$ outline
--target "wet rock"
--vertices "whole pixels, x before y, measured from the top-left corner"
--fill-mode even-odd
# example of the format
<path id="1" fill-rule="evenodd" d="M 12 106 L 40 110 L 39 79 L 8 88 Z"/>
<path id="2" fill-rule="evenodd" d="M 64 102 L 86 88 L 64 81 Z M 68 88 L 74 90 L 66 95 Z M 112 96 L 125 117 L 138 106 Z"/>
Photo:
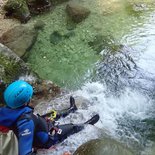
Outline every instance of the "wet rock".
<path id="1" fill-rule="evenodd" d="M 69 16 L 72 20 L 73 22 L 78 23 L 82 22 L 83 20 L 87 18 L 90 13 L 90 10 L 82 6 L 81 6 L 78 4 L 74 2 L 69 2 L 71 3 L 68 3 L 66 7 L 66 11 Z"/>
<path id="2" fill-rule="evenodd" d="M 132 153 L 132 151 L 125 146 L 124 146 L 120 143 L 114 140 L 110 139 L 94 139 L 96 140 L 92 140 L 84 144 L 77 149 L 73 155 L 134 155 L 134 153 Z"/>
<path id="3" fill-rule="evenodd" d="M 34 90 L 34 95 L 32 101 L 32 103 L 34 106 L 43 101 L 46 102 L 44 101 L 48 101 L 50 100 L 54 97 L 55 97 L 61 93 L 60 87 L 59 87 L 56 85 L 51 81 L 47 80 L 43 80 L 39 78 L 34 81 L 29 81 L 29 84 L 30 82 L 33 86 Z"/>
<path id="4" fill-rule="evenodd" d="M 9 30 L 2 35 L 0 39 L 0 42 L 8 47 L 13 51 L 20 57 L 24 56 L 26 53 L 26 52 L 30 50 L 34 44 L 37 38 L 37 31 L 34 30 L 36 29 L 26 27 L 24 26 L 17 26 Z"/>
<path id="5" fill-rule="evenodd" d="M 20 23 L 27 23 L 27 21 L 31 18 L 31 14 L 38 14 L 47 10 L 51 7 L 51 1 L 49 0 L 8 0 L 6 4 L 4 5 L 4 9 L 6 12 L 6 17 L 13 17 L 18 19 L 22 22 Z"/>
<path id="6" fill-rule="evenodd" d="M 26 0 L 8 0 L 6 4 L 4 5 L 4 9 L 6 12 L 6 17 L 11 16 L 18 19 L 23 23 L 25 23 L 31 18 L 29 9 L 27 5 Z"/>
<path id="7" fill-rule="evenodd" d="M 49 0 L 27 0 L 27 2 L 29 9 L 32 14 L 38 14 L 45 11 L 50 9 L 51 5 L 51 1 Z"/>

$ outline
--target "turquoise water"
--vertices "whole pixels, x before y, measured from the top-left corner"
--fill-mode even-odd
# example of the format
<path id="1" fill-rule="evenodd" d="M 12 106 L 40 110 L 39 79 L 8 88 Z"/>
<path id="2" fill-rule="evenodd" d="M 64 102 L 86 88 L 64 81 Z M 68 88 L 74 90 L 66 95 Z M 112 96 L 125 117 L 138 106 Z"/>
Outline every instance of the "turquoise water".
<path id="1" fill-rule="evenodd" d="M 28 61 L 34 70 L 43 78 L 51 80 L 60 86 L 71 89 L 76 88 L 82 85 L 85 81 L 89 80 L 89 77 L 92 72 L 96 62 L 100 59 L 99 51 L 95 51 L 94 48 L 89 45 L 89 42 L 92 42 L 98 36 L 110 36 L 111 42 L 112 43 L 107 45 L 112 47 L 118 44 L 121 44 L 122 37 L 128 34 L 132 33 L 133 28 L 143 26 L 146 17 L 149 15 L 153 8 L 152 7 L 153 1 L 136 1 L 112 0 L 108 1 L 100 0 L 92 1 L 94 0 L 85 1 L 87 0 L 80 0 L 75 2 L 77 2 L 81 5 L 86 7 L 91 10 L 91 13 L 87 19 L 80 23 L 76 25 L 76 26 L 68 22 L 68 17 L 65 11 L 66 3 L 60 5 L 53 10 L 46 14 L 35 17 L 32 22 L 39 20 L 44 21 L 46 25 L 43 31 L 40 31 L 38 38 L 36 43 L 31 51 L 31 55 L 29 56 Z M 54 44 L 50 42 L 50 35 L 55 31 L 59 33 L 61 37 L 69 34 L 68 38 L 63 37 L 58 39 L 58 43 Z M 105 44 L 110 41 L 105 39 Z M 104 42 L 103 44 L 103 50 L 104 48 Z"/>

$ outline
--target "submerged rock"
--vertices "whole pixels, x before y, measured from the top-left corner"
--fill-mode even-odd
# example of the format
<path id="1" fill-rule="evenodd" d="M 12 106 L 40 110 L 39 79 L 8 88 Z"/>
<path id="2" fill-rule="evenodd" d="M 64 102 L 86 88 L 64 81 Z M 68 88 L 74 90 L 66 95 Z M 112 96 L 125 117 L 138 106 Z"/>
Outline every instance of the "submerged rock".
<path id="1" fill-rule="evenodd" d="M 37 30 L 43 30 L 43 28 L 44 28 L 46 24 L 41 20 L 39 20 L 34 24 L 34 28 Z"/>
<path id="2" fill-rule="evenodd" d="M 131 150 L 124 146 L 120 143 L 114 140 L 110 139 L 94 139 L 96 140 L 92 140 L 84 144 L 77 149 L 73 155 L 134 155 Z"/>
<path id="3" fill-rule="evenodd" d="M 66 11 L 69 16 L 72 20 L 73 22 L 78 23 L 82 22 L 85 18 L 87 18 L 90 13 L 90 10 L 76 3 L 72 2 L 71 2 L 69 3 L 68 3 L 66 7 Z"/>
<path id="4" fill-rule="evenodd" d="M 62 41 L 63 37 L 63 35 L 61 35 L 58 31 L 54 31 L 50 36 L 50 42 L 56 45 L 57 44 L 61 41 Z"/>
<path id="5" fill-rule="evenodd" d="M 13 51 L 20 57 L 24 56 L 26 53 L 26 52 L 30 50 L 34 44 L 37 38 L 37 33 L 38 35 L 37 31 L 34 30 L 36 29 L 26 27 L 24 26 L 17 26 L 9 30 L 2 35 L 0 39 L 0 42 L 8 47 Z"/>
<path id="6" fill-rule="evenodd" d="M 88 45 L 93 48 L 93 50 L 97 52 L 98 53 L 99 53 L 103 50 L 105 49 L 112 52 L 116 52 L 120 50 L 122 46 L 119 44 L 117 44 L 117 41 L 112 37 L 114 36 L 106 36 L 100 35 L 96 35 L 94 39 L 95 40 L 91 40 L 93 41 L 88 42 Z"/>
<path id="7" fill-rule="evenodd" d="M 54 31 L 50 36 L 50 42 L 54 44 L 55 45 L 59 43 L 60 42 L 65 39 L 69 39 L 71 37 L 75 36 L 75 32 L 73 31 L 69 31 L 65 34 L 63 35 L 58 32 L 59 31 Z"/>

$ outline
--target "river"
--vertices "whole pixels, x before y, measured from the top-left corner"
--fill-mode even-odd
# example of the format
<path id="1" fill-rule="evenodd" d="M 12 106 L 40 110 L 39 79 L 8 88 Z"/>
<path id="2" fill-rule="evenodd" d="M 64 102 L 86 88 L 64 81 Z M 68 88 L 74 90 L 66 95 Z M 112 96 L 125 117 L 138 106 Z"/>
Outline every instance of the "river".
<path id="1" fill-rule="evenodd" d="M 109 1 L 99 0 L 94 1 L 92 0 L 78 0 L 79 4 L 85 6 L 91 10 L 90 16 L 83 22 L 72 28 L 73 34 L 69 39 L 61 40 L 58 44 L 54 45 L 50 43 L 50 34 L 55 31 L 59 31 L 63 35 L 70 31 L 66 22 L 66 16 L 64 12 L 65 8 L 64 4 L 59 6 L 52 12 L 38 17 L 34 17 L 34 20 L 41 19 L 46 23 L 45 29 L 39 33 L 39 37 L 31 52 L 28 62 L 32 67 L 41 77 L 52 80 L 60 86 L 71 90 L 71 94 L 75 96 L 82 96 L 89 100 L 88 107 L 79 109 L 77 118 L 74 114 L 68 117 L 74 122 L 79 122 L 82 116 L 85 120 L 94 113 L 99 113 L 101 118 L 99 122 L 95 126 L 106 131 L 108 135 L 128 145 L 139 154 L 144 155 L 155 155 L 154 148 L 153 149 L 154 142 L 147 137 L 150 133 L 144 120 L 154 118 L 154 112 L 155 69 L 155 56 L 154 52 L 155 46 L 155 2 L 152 0 L 110 0 Z M 68 138 L 64 143 L 59 145 L 58 149 L 54 150 L 54 154 L 59 154 L 66 150 L 74 150 L 80 145 L 90 139 L 99 137 L 97 130 L 93 128 L 89 127 L 79 134 L 74 135 Z M 94 41 L 97 36 L 101 36 L 104 41 L 101 52 L 95 50 L 94 46 L 90 46 L 90 42 Z M 111 54 L 112 56 L 107 57 L 107 61 L 105 61 L 106 53 L 112 52 L 113 47 L 120 47 L 121 44 L 121 50 Z M 123 61 L 124 66 L 120 67 L 118 63 Z M 68 118 L 60 121 L 64 122 L 68 122 Z M 126 71 L 122 73 L 125 65 Z"/>

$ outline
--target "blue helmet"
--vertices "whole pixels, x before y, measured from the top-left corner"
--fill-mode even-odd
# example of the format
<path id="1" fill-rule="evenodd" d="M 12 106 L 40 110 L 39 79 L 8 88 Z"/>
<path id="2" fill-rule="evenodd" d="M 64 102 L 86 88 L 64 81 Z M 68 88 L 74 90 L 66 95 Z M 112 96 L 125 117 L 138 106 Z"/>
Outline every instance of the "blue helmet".
<path id="1" fill-rule="evenodd" d="M 19 80 L 17 81 L 16 81 L 10 84 L 6 89 L 4 93 L 4 99 L 8 107 L 9 107 L 14 109 L 22 106 L 26 103 L 30 101 L 29 100 L 32 98 L 33 93 L 33 89 L 31 85 L 24 81 L 20 80 Z"/>

